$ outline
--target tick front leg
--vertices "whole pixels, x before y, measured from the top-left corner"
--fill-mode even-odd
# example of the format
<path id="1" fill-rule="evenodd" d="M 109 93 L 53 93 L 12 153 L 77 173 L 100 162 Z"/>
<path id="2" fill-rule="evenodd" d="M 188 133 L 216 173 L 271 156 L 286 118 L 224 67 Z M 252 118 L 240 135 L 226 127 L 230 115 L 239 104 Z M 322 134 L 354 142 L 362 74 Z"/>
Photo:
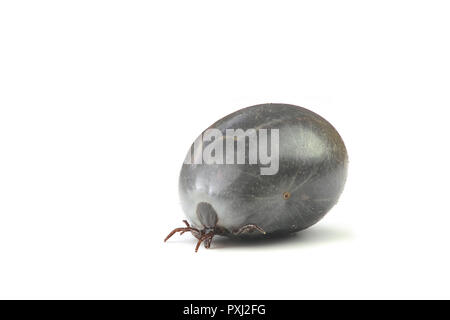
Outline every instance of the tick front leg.
<path id="1" fill-rule="evenodd" d="M 165 243 L 169 238 L 170 238 L 177 232 L 181 232 L 181 234 L 182 234 L 187 231 L 190 231 L 189 228 L 181 227 L 180 228 L 176 228 L 172 231 L 169 234 L 164 240 Z"/>
<path id="2" fill-rule="evenodd" d="M 182 222 L 186 224 L 187 228 L 191 228 L 190 224 L 186 221 L 188 220 L 182 220 Z M 180 235 L 181 235 L 187 231 L 189 230 L 183 230 L 185 231 L 181 231 Z"/>
<path id="3" fill-rule="evenodd" d="M 198 229 L 191 227 L 187 221 L 185 220 L 182 221 L 188 226 L 186 227 L 175 228 L 164 240 L 164 242 L 165 242 L 175 234 L 175 233 L 180 232 L 180 236 L 181 235 L 186 232 L 190 232 L 198 239 L 202 238 L 201 237 L 201 233 Z"/>
<path id="4" fill-rule="evenodd" d="M 195 248 L 195 252 L 197 252 L 202 242 L 204 241 L 205 248 L 209 248 L 213 237 L 214 237 L 214 232 L 210 232 L 206 234 L 205 234 L 199 238 L 199 239 Z"/>
<path id="5" fill-rule="evenodd" d="M 180 232 L 180 236 L 186 232 L 191 232 L 192 235 L 198 239 L 198 240 L 197 244 L 195 248 L 195 252 L 197 252 L 202 242 L 204 243 L 205 248 L 210 248 L 211 242 L 215 234 L 214 231 L 207 232 L 209 231 L 207 230 L 199 230 L 193 227 L 191 227 L 189 223 L 185 220 L 183 220 L 183 221 L 186 226 L 186 227 L 175 228 L 164 240 L 164 242 L 165 242 L 175 234 L 175 233 Z"/>
<path id="6" fill-rule="evenodd" d="M 243 233 L 246 233 L 251 231 L 256 230 L 263 234 L 267 234 L 266 233 L 263 229 L 258 226 L 254 224 L 249 224 L 240 228 L 240 229 L 233 233 L 235 235 L 239 235 Z"/>

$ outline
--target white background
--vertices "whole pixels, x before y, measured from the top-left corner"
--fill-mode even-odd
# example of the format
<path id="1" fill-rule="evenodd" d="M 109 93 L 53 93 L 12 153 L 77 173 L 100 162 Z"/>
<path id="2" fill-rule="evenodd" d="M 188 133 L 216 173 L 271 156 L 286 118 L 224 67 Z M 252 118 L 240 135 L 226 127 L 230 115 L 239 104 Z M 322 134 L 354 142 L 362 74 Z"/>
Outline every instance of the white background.
<path id="1" fill-rule="evenodd" d="M 86 298 L 188 299 L 417 298 L 450 298 L 450 219 L 448 202 L 450 77 L 449 4 L 445 1 L 163 1 L 2 1 L 0 5 L 0 298 Z M 191 235 L 175 236 L 166 244 L 162 239 L 185 218 L 178 201 L 178 174 L 187 149 L 198 134 L 216 120 L 240 108 L 266 102 L 282 102 L 304 106 L 324 116 L 339 130 L 347 146 L 350 159 L 348 183 L 337 206 L 317 225 L 288 239 L 247 244 L 216 238 L 211 249 L 194 253 L 195 240 Z"/>

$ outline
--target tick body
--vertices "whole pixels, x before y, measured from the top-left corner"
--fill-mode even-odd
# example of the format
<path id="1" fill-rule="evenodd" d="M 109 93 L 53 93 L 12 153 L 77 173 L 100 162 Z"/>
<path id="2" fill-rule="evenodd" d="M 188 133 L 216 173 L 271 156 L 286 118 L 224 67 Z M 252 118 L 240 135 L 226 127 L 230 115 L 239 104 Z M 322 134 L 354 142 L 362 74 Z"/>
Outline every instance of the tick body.
<path id="1" fill-rule="evenodd" d="M 181 170 L 179 181 L 179 191 L 182 207 L 189 221 L 185 221 L 185 227 L 175 229 L 165 240 L 177 232 L 191 232 L 198 240 L 196 251 L 202 242 L 209 249 L 212 238 L 217 235 L 241 238 L 248 237 L 266 237 L 271 235 L 296 232 L 311 226 L 320 220 L 336 203 L 344 187 L 347 175 L 348 159 L 346 148 L 339 134 L 328 121 L 311 111 L 301 107 L 284 104 L 264 104 L 241 109 L 219 120 L 202 133 L 190 149 Z M 267 146 L 267 154 L 261 152 Z M 229 134 L 238 132 L 242 135 Z M 214 135 L 209 134 L 213 128 Z M 211 159 L 204 159 L 209 155 Z"/>

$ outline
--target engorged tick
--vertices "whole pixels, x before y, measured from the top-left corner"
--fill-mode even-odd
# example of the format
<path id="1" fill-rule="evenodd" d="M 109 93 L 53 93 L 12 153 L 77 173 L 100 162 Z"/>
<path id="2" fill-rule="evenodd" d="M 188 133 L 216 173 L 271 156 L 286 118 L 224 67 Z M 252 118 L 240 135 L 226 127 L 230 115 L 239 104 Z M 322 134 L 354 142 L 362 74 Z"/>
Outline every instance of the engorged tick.
<path id="1" fill-rule="evenodd" d="M 183 220 L 186 226 L 174 229 L 163 241 L 167 241 L 173 234 L 191 232 L 198 240 L 195 250 L 196 252 L 203 241 L 205 248 L 210 248 L 212 239 L 216 235 L 240 238 L 249 237 L 263 237 L 300 231 L 311 226 L 320 220 L 336 203 L 344 187 L 347 175 L 348 159 L 346 148 L 339 134 L 331 124 L 316 113 L 301 107 L 284 104 L 264 104 L 241 109 L 219 120 L 209 127 L 218 130 L 222 137 L 203 137 L 207 130 L 202 133 L 202 150 L 212 152 L 211 156 L 216 162 L 201 161 L 205 154 L 196 149 L 197 143 L 193 144 L 187 155 L 191 162 L 183 164 L 179 179 L 179 191 L 182 207 L 189 221 Z M 268 148 L 272 153 L 268 159 L 261 159 L 256 164 L 252 150 L 251 134 L 253 129 L 277 130 L 278 141 L 259 135 L 257 156 L 263 156 L 261 142 L 268 143 Z M 262 174 L 261 168 L 267 168 L 269 158 L 277 163 L 276 173 Z M 229 136 L 228 129 L 242 129 L 244 136 Z M 244 145 L 245 156 L 237 164 L 233 163 L 236 154 L 238 159 Z M 220 154 L 220 148 L 225 148 L 225 144 L 232 147 Z M 232 157 L 226 157 L 229 150 Z M 241 137 L 244 142 L 239 144 Z"/>

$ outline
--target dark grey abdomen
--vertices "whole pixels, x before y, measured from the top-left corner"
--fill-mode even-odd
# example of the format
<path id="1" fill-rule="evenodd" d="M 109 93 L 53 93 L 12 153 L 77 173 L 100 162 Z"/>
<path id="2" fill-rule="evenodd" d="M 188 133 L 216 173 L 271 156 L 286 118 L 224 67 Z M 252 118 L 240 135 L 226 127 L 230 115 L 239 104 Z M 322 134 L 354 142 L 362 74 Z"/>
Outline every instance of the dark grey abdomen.
<path id="1" fill-rule="evenodd" d="M 179 181 L 179 189 L 182 207 L 190 221 L 198 227 L 202 226 L 196 214 L 196 207 L 201 202 L 208 202 L 217 213 L 218 226 L 231 232 L 247 224 L 256 224 L 269 233 L 282 233 L 299 231 L 316 223 L 330 210 L 337 201 L 343 189 L 346 180 L 348 160 L 345 146 L 337 131 L 324 119 L 311 111 L 297 106 L 278 104 L 265 104 L 242 109 L 216 122 L 210 127 L 220 129 L 225 136 L 225 129 L 275 128 L 279 130 L 279 171 L 274 175 L 261 175 L 260 165 L 248 165 L 248 153 L 246 159 L 246 164 L 234 165 L 221 164 L 217 165 L 197 164 L 198 165 L 183 164 Z"/>

